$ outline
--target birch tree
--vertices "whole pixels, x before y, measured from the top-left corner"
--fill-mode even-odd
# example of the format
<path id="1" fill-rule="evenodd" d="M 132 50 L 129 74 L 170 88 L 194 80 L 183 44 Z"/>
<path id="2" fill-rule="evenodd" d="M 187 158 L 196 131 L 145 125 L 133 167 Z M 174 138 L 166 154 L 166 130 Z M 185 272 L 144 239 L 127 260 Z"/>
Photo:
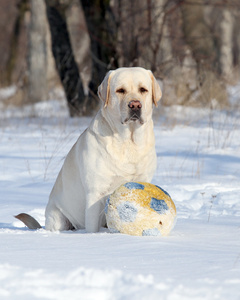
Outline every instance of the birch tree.
<path id="1" fill-rule="evenodd" d="M 229 81 L 230 82 L 233 77 L 233 35 L 234 17 L 231 10 L 227 8 L 226 8 L 222 10 L 222 19 L 220 25 L 221 38 L 220 55 L 220 60 L 221 72 L 225 80 Z"/>
<path id="2" fill-rule="evenodd" d="M 47 80 L 46 76 L 47 72 L 47 43 L 46 41 L 47 31 L 46 8 L 44 0 L 31 0 L 31 17 L 29 37 L 29 54 L 28 58 L 29 64 L 29 78 L 28 97 L 28 101 L 35 102 L 46 100 L 47 96 Z"/>

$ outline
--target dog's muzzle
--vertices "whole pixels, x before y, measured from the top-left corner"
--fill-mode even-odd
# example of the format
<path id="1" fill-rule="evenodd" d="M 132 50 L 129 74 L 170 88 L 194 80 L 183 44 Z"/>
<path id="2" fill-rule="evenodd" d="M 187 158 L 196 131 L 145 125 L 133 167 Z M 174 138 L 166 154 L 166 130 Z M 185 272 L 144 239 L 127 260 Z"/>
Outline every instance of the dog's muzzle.
<path id="1" fill-rule="evenodd" d="M 137 100 L 134 100 L 130 101 L 128 105 L 129 109 L 129 121 L 133 121 L 140 120 L 141 116 L 141 112 L 142 106 L 141 102 Z"/>

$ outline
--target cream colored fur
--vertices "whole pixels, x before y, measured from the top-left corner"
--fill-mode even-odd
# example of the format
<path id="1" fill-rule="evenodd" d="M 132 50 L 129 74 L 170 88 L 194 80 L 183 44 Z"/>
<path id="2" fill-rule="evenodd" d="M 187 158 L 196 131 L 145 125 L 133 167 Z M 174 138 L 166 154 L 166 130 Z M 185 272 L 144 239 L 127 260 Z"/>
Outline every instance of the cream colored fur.
<path id="1" fill-rule="evenodd" d="M 107 196 L 122 184 L 129 181 L 151 182 L 156 166 L 155 140 L 153 132 L 152 110 L 161 97 L 161 90 L 152 73 L 142 68 L 120 68 L 108 73 L 100 86 L 98 92 L 99 97 L 102 101 L 102 106 L 90 125 L 79 138 L 68 154 L 52 190 L 46 210 L 46 230 L 62 230 L 86 228 L 86 232 L 97 232 L 101 226 L 105 226 L 104 208 Z M 133 100 L 138 100 L 141 104 L 141 118 L 137 120 L 130 120 L 128 103 Z"/>

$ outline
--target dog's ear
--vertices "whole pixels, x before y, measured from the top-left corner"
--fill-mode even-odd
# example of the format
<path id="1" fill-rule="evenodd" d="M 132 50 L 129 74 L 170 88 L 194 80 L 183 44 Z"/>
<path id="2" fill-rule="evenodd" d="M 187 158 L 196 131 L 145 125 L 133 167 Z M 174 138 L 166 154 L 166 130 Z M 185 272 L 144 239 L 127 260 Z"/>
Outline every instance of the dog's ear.
<path id="1" fill-rule="evenodd" d="M 152 81 L 152 97 L 153 103 L 154 103 L 156 107 L 158 102 L 161 98 L 162 94 L 161 89 L 156 79 L 151 71 L 149 69 L 149 73 Z"/>
<path id="2" fill-rule="evenodd" d="M 98 88 L 98 95 L 100 99 L 104 102 L 104 107 L 106 107 L 107 106 L 109 102 L 110 92 L 110 81 L 112 76 L 114 72 L 115 71 L 109 71 L 106 75 L 104 79 Z"/>

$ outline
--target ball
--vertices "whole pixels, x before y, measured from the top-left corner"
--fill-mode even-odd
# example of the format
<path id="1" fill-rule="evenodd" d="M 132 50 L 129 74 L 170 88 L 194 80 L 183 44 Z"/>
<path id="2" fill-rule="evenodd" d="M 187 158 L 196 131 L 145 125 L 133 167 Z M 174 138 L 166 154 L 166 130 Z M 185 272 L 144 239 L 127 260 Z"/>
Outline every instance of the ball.
<path id="1" fill-rule="evenodd" d="M 105 208 L 105 213 L 108 227 L 111 233 L 120 233 L 139 236 L 164 236 L 168 235 L 174 226 L 176 221 L 176 207 L 169 194 L 158 186 L 149 183 L 141 182 L 127 182 L 115 190 L 113 194 L 111 194 L 107 200 Z"/>

